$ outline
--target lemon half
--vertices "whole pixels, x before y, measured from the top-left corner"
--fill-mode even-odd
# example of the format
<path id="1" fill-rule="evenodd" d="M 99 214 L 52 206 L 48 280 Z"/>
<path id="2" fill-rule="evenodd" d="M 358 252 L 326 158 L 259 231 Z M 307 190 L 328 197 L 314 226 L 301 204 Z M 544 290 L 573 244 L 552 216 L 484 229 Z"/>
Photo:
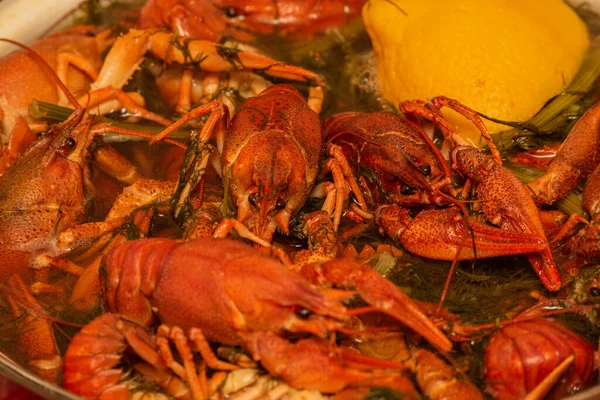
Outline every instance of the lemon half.
<path id="1" fill-rule="evenodd" d="M 443 95 L 453 98 L 478 111 L 498 119 L 512 121 L 526 121 L 538 112 L 548 99 L 560 93 L 570 82 L 578 70 L 589 44 L 587 27 L 574 11 L 561 0 L 371 0 L 363 7 L 363 18 L 374 47 L 382 96 L 396 104 L 404 100 L 427 99 L 437 95 Z M 444 116 L 474 143 L 479 143 L 479 132 L 465 119 L 452 111 L 444 111 Z M 486 121 L 487 128 L 492 132 L 508 129 L 504 126 Z"/>

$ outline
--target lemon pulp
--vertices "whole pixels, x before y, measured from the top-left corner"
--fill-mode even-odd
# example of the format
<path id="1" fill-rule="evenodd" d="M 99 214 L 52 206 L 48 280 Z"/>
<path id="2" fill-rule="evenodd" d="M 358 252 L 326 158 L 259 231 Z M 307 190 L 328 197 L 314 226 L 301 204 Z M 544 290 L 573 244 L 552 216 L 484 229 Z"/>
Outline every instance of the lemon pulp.
<path id="1" fill-rule="evenodd" d="M 396 105 L 401 101 L 418 99 L 425 100 L 437 95 L 445 95 L 491 117 L 509 121 L 526 121 L 536 114 L 548 99 L 560 93 L 571 81 L 578 69 L 589 44 L 587 28 L 574 11 L 561 0 L 371 0 L 363 7 L 363 19 L 374 46 L 382 95 Z M 444 112 L 444 116 L 473 142 L 479 143 L 479 133 L 466 119 L 449 110 Z M 504 126 L 487 121 L 486 126 L 493 132 L 508 129 Z"/>

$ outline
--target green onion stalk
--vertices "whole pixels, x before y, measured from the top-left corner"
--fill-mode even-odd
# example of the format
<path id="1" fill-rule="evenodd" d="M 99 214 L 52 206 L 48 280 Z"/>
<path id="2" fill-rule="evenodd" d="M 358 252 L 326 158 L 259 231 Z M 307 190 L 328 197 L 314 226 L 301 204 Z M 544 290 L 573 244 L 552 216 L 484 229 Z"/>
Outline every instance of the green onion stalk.
<path id="1" fill-rule="evenodd" d="M 68 108 L 37 100 L 33 100 L 29 107 L 29 113 L 32 118 L 45 121 L 52 123 L 60 123 L 66 120 L 72 114 L 73 109 Z M 156 135 L 165 129 L 164 127 L 149 125 L 122 123 L 106 117 L 99 117 L 99 123 L 103 123 L 118 128 L 132 130 L 147 133 L 152 135 Z M 189 130 L 179 129 L 170 134 L 169 138 L 177 140 L 186 140 L 190 134 Z M 132 140 L 132 136 L 127 135 L 117 132 L 111 132 L 110 130 L 104 135 L 115 140 Z"/>

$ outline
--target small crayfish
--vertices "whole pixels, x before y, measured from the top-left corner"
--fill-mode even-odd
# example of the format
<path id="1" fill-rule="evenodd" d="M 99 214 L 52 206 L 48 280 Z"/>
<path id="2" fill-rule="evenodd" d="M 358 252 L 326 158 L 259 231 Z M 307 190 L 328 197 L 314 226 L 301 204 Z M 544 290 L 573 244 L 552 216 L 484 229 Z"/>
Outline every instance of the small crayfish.
<path id="1" fill-rule="evenodd" d="M 483 123 L 475 112 L 454 100 L 439 95 L 426 104 L 420 101 L 406 101 L 399 105 L 406 118 L 388 113 L 347 113 L 335 115 L 325 122 L 325 133 L 330 155 L 337 146 L 342 154 L 337 158 L 346 158 L 363 167 L 357 173 L 360 190 L 353 190 L 358 203 L 362 203 L 356 192 L 363 191 L 370 206 L 378 206 L 374 216 L 383 233 L 402 242 L 408 250 L 424 257 L 449 260 L 472 259 L 479 256 L 486 257 L 525 253 L 545 286 L 550 290 L 559 290 L 560 280 L 540 218 L 538 210 L 527 188 L 512 173 L 502 166 L 501 157 Z M 468 141 L 443 118 L 440 111 L 441 107 L 448 107 L 468 118 L 479 128 L 491 151 L 491 155 L 467 145 Z M 419 117 L 432 122 L 452 145 L 451 168 L 468 179 L 462 194 L 451 186 L 452 173 L 450 167 L 432 141 L 414 119 Z M 493 228 L 472 219 L 463 205 L 453 195 L 466 196 L 473 188 L 485 218 L 500 229 Z M 400 205 L 418 205 L 425 203 L 458 205 L 460 209 L 426 210 L 414 219 Z M 365 212 L 354 206 L 353 211 L 362 216 Z"/>
<path id="2" fill-rule="evenodd" d="M 237 221 L 224 220 L 218 231 L 227 232 L 238 222 L 246 224 L 252 233 L 269 243 L 277 228 L 288 235 L 290 220 L 304 204 L 310 193 L 317 176 L 322 144 L 321 127 L 318 115 L 298 91 L 289 85 L 279 84 L 266 89 L 258 95 L 243 102 L 227 128 L 228 110 L 221 102 L 214 101 L 191 111 L 153 140 L 158 141 L 171 130 L 191 120 L 209 114 L 208 119 L 199 136 L 200 140 L 205 143 L 214 135 L 221 153 L 224 185 L 230 192 L 237 209 Z"/>
<path id="3" fill-rule="evenodd" d="M 179 35 L 210 40 L 217 40 L 231 35 L 236 40 L 248 42 L 254 40 L 257 35 L 275 35 L 285 38 L 304 40 L 309 39 L 327 29 L 342 25 L 359 17 L 365 0 L 262 0 L 258 1 L 222 0 L 149 0 L 142 10 L 139 21 L 139 26 L 145 29 L 168 28 Z"/>

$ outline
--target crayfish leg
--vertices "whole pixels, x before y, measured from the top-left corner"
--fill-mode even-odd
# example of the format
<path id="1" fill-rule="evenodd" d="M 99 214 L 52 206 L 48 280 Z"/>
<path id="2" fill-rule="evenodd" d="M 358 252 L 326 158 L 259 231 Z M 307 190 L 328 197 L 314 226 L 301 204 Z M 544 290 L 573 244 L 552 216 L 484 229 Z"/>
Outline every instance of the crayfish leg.
<path id="1" fill-rule="evenodd" d="M 165 390 L 173 397 L 176 399 L 189 399 L 191 396 L 189 387 L 180 379 L 173 374 L 156 368 L 146 363 L 136 363 L 133 368 L 138 372 L 149 378 Z M 126 399 L 130 398 L 128 393 Z"/>
<path id="2" fill-rule="evenodd" d="M 265 247 L 271 247 L 271 244 L 258 236 L 252 233 L 244 224 L 237 220 L 230 218 L 224 218 L 221 222 L 215 229 L 213 235 L 214 238 L 226 238 L 231 231 L 235 230 L 238 235 L 259 245 Z"/>
<path id="3" fill-rule="evenodd" d="M 45 318 L 44 312 L 18 274 L 13 274 L 8 281 L 10 289 L 5 295 L 15 317 L 24 317 L 19 323 L 21 324 L 14 340 L 17 351 L 27 364 L 37 375 L 50 382 L 57 382 L 59 377 L 62 362 L 49 317 Z"/>
<path id="4" fill-rule="evenodd" d="M 161 356 L 169 368 L 170 368 L 183 380 L 189 384 L 194 399 L 201 399 L 208 398 L 208 393 L 209 389 L 204 372 L 200 373 L 197 372 L 193 354 L 190 345 L 191 341 L 202 356 L 205 363 L 213 369 L 230 371 L 239 368 L 238 366 L 219 360 L 214 353 L 200 329 L 196 328 L 190 329 L 189 335 L 186 336 L 182 328 L 176 326 L 172 327 L 161 325 L 158 331 L 157 342 L 159 346 Z M 183 362 L 183 366 L 176 361 L 168 344 L 169 340 L 173 342 Z"/>
<path id="5" fill-rule="evenodd" d="M 476 386 L 467 379 L 461 377 L 457 377 L 455 371 L 447 364 L 432 353 L 426 350 L 420 349 L 414 349 L 412 352 L 411 368 L 416 375 L 417 383 L 427 397 L 434 399 L 442 399 L 453 398 L 465 400 L 482 400 L 483 396 Z"/>
<path id="6" fill-rule="evenodd" d="M 447 107 L 463 116 L 472 122 L 480 132 L 482 137 L 486 142 L 490 150 L 495 161 L 501 166 L 502 164 L 502 158 L 486 126 L 477 112 L 455 100 L 444 96 L 436 96 L 430 100 L 430 104 L 438 113 L 443 106 Z"/>

